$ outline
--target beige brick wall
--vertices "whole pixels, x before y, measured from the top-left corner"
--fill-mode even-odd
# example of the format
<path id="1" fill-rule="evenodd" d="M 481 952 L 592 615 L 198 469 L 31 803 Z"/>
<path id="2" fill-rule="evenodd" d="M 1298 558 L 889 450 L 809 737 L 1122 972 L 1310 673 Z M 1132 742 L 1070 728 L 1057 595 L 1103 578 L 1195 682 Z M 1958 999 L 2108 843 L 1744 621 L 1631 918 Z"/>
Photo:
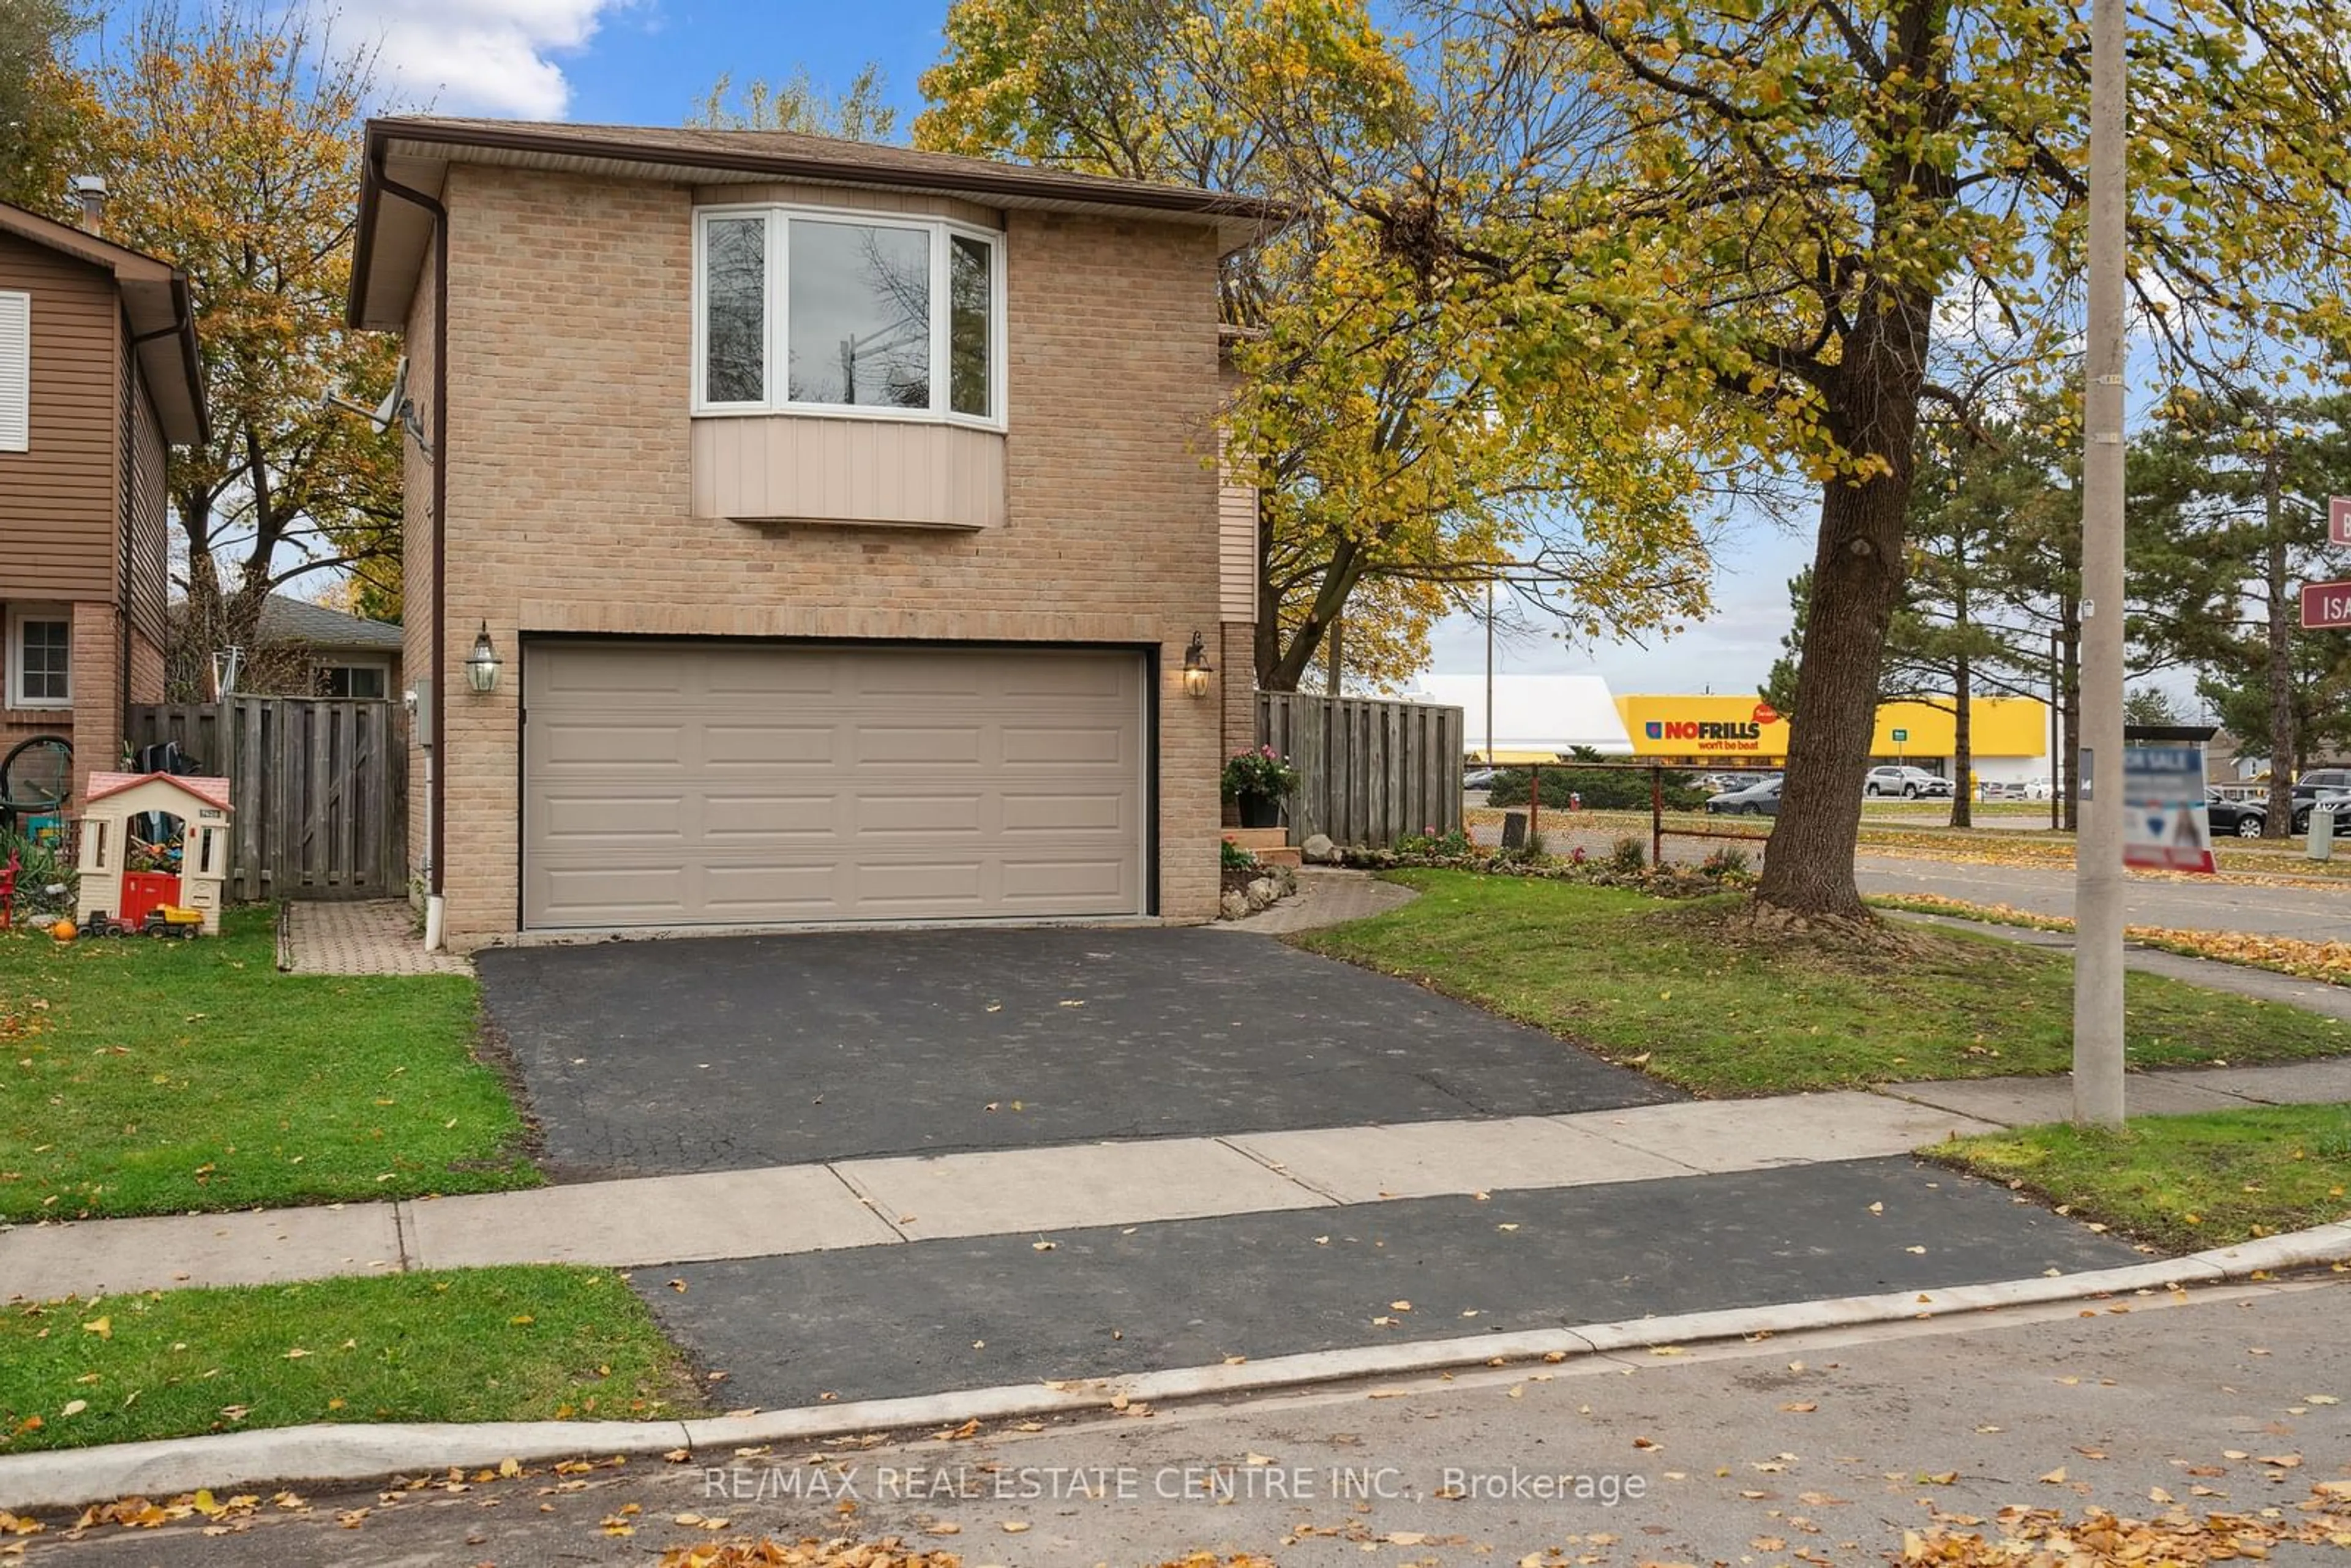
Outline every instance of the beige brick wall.
<path id="1" fill-rule="evenodd" d="M 1217 775 L 1227 704 L 1182 693 L 1180 658 L 1192 632 L 1218 628 L 1216 475 L 1204 458 L 1217 390 L 1214 241 L 1204 229 L 1021 212 L 1008 213 L 1008 523 L 981 534 L 848 527 L 756 527 L 690 515 L 691 193 L 687 189 L 455 165 L 444 193 L 452 215 L 445 705 L 446 891 L 449 939 L 464 946 L 511 933 L 517 916 L 518 706 L 527 695 L 521 637 L 544 631 L 1107 643 L 1156 648 L 1160 670 L 1160 913 L 1172 920 L 1210 918 L 1217 896 Z M 484 621 L 507 664 L 498 692 L 477 697 L 453 676 Z M 409 626 L 421 627 L 430 601 L 412 559 Z M 411 646 L 411 668 L 427 668 L 427 651 Z"/>

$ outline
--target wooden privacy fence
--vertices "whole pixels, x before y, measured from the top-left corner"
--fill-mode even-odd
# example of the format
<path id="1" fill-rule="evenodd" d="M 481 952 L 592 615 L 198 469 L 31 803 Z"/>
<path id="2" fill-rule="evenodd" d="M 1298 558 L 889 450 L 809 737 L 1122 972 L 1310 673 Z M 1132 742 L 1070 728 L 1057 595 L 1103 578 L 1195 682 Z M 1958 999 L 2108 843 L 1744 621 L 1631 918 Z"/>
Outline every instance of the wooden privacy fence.
<path id="1" fill-rule="evenodd" d="M 1343 846 L 1386 847 L 1405 836 L 1427 831 L 1449 832 L 1461 828 L 1465 726 L 1461 708 L 1419 703 L 1260 691 L 1256 696 L 1259 742 L 1286 755 L 1301 774 L 1299 789 L 1287 804 L 1293 843 L 1320 831 Z"/>
<path id="2" fill-rule="evenodd" d="M 175 740 L 203 773 L 229 778 L 234 806 L 226 897 L 241 901 L 290 898 L 382 898 L 404 894 L 406 858 L 406 715 L 389 702 L 245 696 L 220 703 L 132 706 L 125 729 L 132 747 Z"/>

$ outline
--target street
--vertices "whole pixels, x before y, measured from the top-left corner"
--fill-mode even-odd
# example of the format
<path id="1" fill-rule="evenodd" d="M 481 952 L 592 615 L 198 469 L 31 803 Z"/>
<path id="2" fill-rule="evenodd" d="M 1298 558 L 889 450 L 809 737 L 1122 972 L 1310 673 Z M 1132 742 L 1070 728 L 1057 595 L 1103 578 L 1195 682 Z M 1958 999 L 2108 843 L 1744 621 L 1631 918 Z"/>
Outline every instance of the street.
<path id="1" fill-rule="evenodd" d="M 2008 1506 L 2152 1517 L 2176 1501 L 2194 1512 L 2279 1510 L 2289 1525 L 2318 1485 L 2351 1479 L 2351 1279 L 2338 1273 L 2284 1283 L 2165 1293 L 1987 1315 L 1299 1392 L 1240 1404 L 1112 1414 L 1029 1432 L 987 1429 L 963 1439 L 834 1445 L 825 1453 L 706 1455 L 400 1491 L 308 1497 L 298 1511 L 264 1509 L 248 1524 L 31 1536 L 27 1561 L 76 1565 L 350 1563 L 635 1564 L 695 1540 L 893 1534 L 975 1563 L 1155 1563 L 1196 1550 L 1261 1552 L 1280 1563 L 1504 1563 L 1555 1550 L 1587 1568 L 1670 1563 L 1880 1563 L 1912 1531 L 1996 1531 L 1993 1516 Z M 2318 1562 L 2317 1550 L 2286 1545 L 2274 1562 Z"/>

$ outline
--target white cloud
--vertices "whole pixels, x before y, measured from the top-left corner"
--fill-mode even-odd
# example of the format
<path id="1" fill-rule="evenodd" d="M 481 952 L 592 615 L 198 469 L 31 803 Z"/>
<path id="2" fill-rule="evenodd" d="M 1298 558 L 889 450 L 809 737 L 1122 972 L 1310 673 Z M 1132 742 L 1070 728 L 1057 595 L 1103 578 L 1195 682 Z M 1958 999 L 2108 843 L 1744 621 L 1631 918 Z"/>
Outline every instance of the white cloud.
<path id="1" fill-rule="evenodd" d="M 1715 608 L 1708 617 L 1674 636 L 1588 646 L 1564 642 L 1540 631 L 1499 642 L 1495 667 L 1502 673 L 1600 674 L 1614 693 L 1742 693 L 1754 689 L 1767 675 L 1791 619 L 1786 580 L 1811 559 L 1814 544 L 1808 535 L 1784 533 L 1752 518 L 1743 521 L 1716 549 Z M 1484 622 L 1470 614 L 1454 614 L 1441 621 L 1432 633 L 1430 668 L 1445 674 L 1482 673 L 1486 665 Z"/>
<path id="2" fill-rule="evenodd" d="M 560 119 L 568 113 L 569 88 L 559 57 L 586 47 L 607 14 L 624 8 L 629 0 L 350 0 L 337 17 L 338 31 L 380 42 L 379 84 L 388 100 L 404 108 L 429 107 L 434 112 Z"/>

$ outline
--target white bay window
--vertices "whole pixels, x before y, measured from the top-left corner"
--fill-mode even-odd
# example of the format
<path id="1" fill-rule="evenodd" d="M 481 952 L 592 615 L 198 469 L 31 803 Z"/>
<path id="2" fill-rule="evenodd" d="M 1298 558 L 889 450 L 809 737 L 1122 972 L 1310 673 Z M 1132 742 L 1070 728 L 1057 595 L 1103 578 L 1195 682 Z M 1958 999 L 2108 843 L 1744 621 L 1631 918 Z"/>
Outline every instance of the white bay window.
<path id="1" fill-rule="evenodd" d="M 957 422 L 1002 428 L 1003 255 L 1001 235 L 952 222 L 776 206 L 701 208 L 696 216 L 695 413 L 799 413 Z"/>

